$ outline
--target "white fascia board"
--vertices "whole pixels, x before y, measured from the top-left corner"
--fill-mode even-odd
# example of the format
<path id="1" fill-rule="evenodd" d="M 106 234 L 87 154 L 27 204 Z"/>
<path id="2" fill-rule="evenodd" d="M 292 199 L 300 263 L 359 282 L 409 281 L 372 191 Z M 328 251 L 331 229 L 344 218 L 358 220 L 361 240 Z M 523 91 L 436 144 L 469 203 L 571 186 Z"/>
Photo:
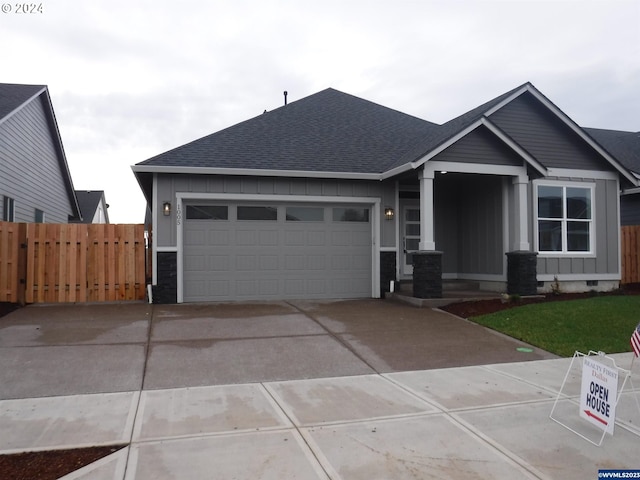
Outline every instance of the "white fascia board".
<path id="1" fill-rule="evenodd" d="M 503 100 L 490 109 L 486 111 L 484 115 L 488 117 L 505 106 L 524 93 L 532 90 L 532 84 L 527 83 L 519 89 Z"/>
<path id="2" fill-rule="evenodd" d="M 484 125 L 501 140 L 522 158 L 530 165 L 541 173 L 541 174 L 546 176 L 548 174 L 548 170 L 518 144 L 514 141 L 504 132 L 486 117 L 481 119 L 483 125 Z"/>
<path id="3" fill-rule="evenodd" d="M 48 88 L 45 86 L 37 92 L 32 96 L 9 113 L 0 119 L 0 125 L 6 121 L 18 112 L 27 104 L 42 94 Z"/>
<path id="4" fill-rule="evenodd" d="M 136 173 L 184 174 L 205 175 L 227 175 L 250 176 L 289 177 L 316 178 L 345 179 L 368 180 L 382 180 L 382 174 L 376 173 L 338 172 L 316 171 L 283 170 L 263 169 L 246 169 L 224 168 L 200 167 L 157 166 L 146 165 L 133 165 L 132 170 Z"/>
<path id="5" fill-rule="evenodd" d="M 615 169 L 632 183 L 635 185 L 639 185 L 638 181 L 630 171 L 628 170 L 607 152 L 596 142 L 577 124 L 569 117 L 565 114 L 536 89 L 532 85 L 527 90 L 570 128 L 612 165 Z"/>

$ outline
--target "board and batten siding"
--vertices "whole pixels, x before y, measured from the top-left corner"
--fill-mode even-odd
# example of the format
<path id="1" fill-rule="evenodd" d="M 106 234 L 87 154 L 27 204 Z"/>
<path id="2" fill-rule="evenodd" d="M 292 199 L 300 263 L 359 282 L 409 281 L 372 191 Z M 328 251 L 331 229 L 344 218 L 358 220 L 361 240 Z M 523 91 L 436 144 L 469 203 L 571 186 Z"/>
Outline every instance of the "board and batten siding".
<path id="1" fill-rule="evenodd" d="M 434 189 L 435 205 L 436 249 L 443 252 L 443 273 L 493 275 L 504 275 L 503 204 L 503 178 L 494 176 L 449 173 L 438 177 Z"/>
<path id="2" fill-rule="evenodd" d="M 0 125 L 0 196 L 9 196 L 15 200 L 15 222 L 34 222 L 36 208 L 44 212 L 46 223 L 67 223 L 69 218 L 73 213 L 65 183 L 62 174 L 57 152 L 41 98 L 37 97 L 30 102 Z M 0 219 L 2 214 L 3 203 L 0 198 Z"/>
<path id="3" fill-rule="evenodd" d="M 307 178 L 233 176 L 215 175 L 158 175 L 157 186 L 158 191 L 157 198 L 158 223 L 155 241 L 158 247 L 172 247 L 177 245 L 177 229 L 175 213 L 168 217 L 162 215 L 162 205 L 166 200 L 175 205 L 176 193 L 181 192 L 261 195 L 330 196 L 359 197 L 371 197 L 372 201 L 377 198 L 383 201 L 393 202 L 393 192 L 388 184 L 384 186 L 382 182 L 370 181 L 322 179 Z M 384 243 L 395 241 L 394 231 L 386 227 L 382 230 L 388 230 Z M 380 210 L 384 210 L 383 203 Z"/>
<path id="4" fill-rule="evenodd" d="M 507 146 L 484 126 L 480 126 L 433 158 L 433 160 L 447 162 L 457 162 L 492 165 L 502 165 L 521 166 L 523 163 L 523 159 L 513 151 L 513 149 Z"/>
<path id="5" fill-rule="evenodd" d="M 524 93 L 488 118 L 523 147 L 547 168 L 561 168 L 602 171 L 611 170 L 611 166 L 598 154 L 590 147 L 581 138 L 529 93 Z"/>
<path id="6" fill-rule="evenodd" d="M 619 254 L 620 250 L 619 235 L 619 201 L 618 192 L 619 184 L 617 180 L 609 180 L 599 179 L 595 180 L 581 179 L 587 183 L 595 183 L 595 204 L 592 206 L 595 218 L 594 228 L 595 232 L 595 256 L 547 256 L 539 253 L 537 261 L 537 274 L 542 275 L 578 275 L 619 274 Z M 577 179 L 563 179 L 568 182 L 576 182 Z M 533 186 L 531 192 L 531 201 L 534 202 Z M 531 233 L 535 232 L 532 224 Z M 532 237 L 531 246 L 535 244 Z M 537 219 L 532 219 L 534 223 Z"/>

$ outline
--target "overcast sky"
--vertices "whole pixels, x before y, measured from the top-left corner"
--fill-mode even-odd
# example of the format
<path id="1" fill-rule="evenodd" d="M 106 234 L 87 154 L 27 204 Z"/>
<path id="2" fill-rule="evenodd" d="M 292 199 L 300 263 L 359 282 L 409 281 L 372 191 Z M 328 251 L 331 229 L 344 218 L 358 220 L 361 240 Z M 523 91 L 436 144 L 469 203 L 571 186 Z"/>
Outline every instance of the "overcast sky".
<path id="1" fill-rule="evenodd" d="M 42 0 L 40 13 L 16 13 L 16 3 L 3 3 L 0 18 L 0 83 L 48 84 L 75 188 L 105 190 L 112 223 L 139 223 L 143 221 L 145 202 L 129 166 L 170 149 L 282 105 L 284 89 L 289 92 L 289 103 L 329 87 L 441 124 L 529 80 L 581 126 L 640 131 L 640 0 L 559 0 L 549 1 L 411 0 L 262 0 L 202 1 Z"/>

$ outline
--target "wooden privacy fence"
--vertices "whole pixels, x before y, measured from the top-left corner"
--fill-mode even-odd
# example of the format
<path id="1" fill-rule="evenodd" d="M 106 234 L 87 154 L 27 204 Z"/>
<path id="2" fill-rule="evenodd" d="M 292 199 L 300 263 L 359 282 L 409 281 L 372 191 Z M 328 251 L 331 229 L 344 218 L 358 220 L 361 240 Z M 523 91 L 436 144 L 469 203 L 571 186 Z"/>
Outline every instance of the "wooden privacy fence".
<path id="1" fill-rule="evenodd" d="M 143 300 L 145 296 L 145 242 L 143 225 L 89 224 L 21 224 L 0 222 L 0 301 L 36 303 L 88 302 L 131 300 Z"/>
<path id="2" fill-rule="evenodd" d="M 621 231 L 622 271 L 621 284 L 640 283 L 640 225 L 634 225 L 632 226 L 622 226 Z"/>

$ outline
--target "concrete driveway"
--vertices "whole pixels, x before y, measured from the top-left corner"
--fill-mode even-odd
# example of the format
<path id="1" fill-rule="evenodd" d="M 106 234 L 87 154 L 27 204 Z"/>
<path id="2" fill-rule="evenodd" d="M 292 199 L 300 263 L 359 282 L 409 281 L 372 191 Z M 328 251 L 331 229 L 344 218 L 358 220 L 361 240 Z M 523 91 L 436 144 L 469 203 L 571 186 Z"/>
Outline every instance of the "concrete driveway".
<path id="1" fill-rule="evenodd" d="M 162 305 L 134 304 L 114 304 L 29 306 L 0 319 L 0 399 L 29 398 L 61 395 L 219 385 L 383 373 L 553 358 L 549 353 L 534 348 L 529 354 L 516 351 L 525 344 L 439 310 L 421 309 L 395 302 L 371 299 L 367 300 Z"/>
<path id="2" fill-rule="evenodd" d="M 578 418 L 577 403 L 582 372 L 567 358 L 556 358 L 542 351 L 520 352 L 521 343 L 445 313 L 381 300 L 153 306 L 142 304 L 62 306 L 34 306 L 19 310 L 0 320 L 0 455 L 27 451 L 75 448 L 84 446 L 126 444 L 125 448 L 69 475 L 64 480 L 247 479 L 325 479 L 506 478 L 569 479 L 595 478 L 601 468 L 637 469 L 640 434 L 640 376 L 637 370 L 619 400 L 615 434 L 606 438 L 602 446 L 596 446 L 548 418 L 566 376 L 567 382 L 555 416 L 588 438 L 598 440 L 601 432 Z M 632 353 L 615 355 L 618 365 L 630 366 Z"/>

